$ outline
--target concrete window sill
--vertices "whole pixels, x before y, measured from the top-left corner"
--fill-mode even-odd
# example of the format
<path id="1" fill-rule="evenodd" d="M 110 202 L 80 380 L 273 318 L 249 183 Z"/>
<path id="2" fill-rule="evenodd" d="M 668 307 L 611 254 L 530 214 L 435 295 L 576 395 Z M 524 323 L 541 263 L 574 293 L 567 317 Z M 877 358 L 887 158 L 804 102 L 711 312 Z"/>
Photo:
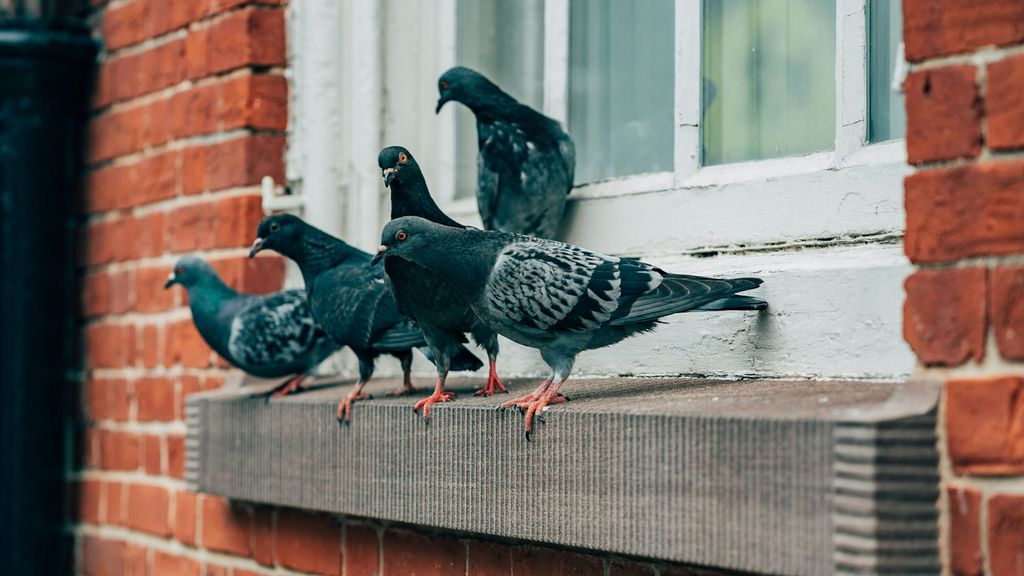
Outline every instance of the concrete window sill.
<path id="1" fill-rule="evenodd" d="M 939 569 L 937 506 L 939 483 L 935 425 L 938 386 L 925 383 L 885 384 L 851 382 L 618 378 L 579 380 L 571 388 L 572 403 L 551 408 L 531 441 L 524 439 L 521 415 L 492 409 L 503 397 L 473 398 L 469 380 L 454 380 L 459 402 L 435 406 L 428 422 L 412 414 L 410 398 L 384 398 L 357 403 L 350 427 L 339 427 L 334 418 L 336 403 L 348 387 L 317 390 L 268 404 L 230 390 L 194 396 L 188 400 L 187 479 L 195 489 L 236 499 L 367 517 L 473 533 L 746 571 L 791 574 L 856 573 L 937 573 Z M 512 381 L 511 393 L 526 393 L 535 381 Z M 397 388 L 397 382 L 377 381 L 373 391 Z"/>

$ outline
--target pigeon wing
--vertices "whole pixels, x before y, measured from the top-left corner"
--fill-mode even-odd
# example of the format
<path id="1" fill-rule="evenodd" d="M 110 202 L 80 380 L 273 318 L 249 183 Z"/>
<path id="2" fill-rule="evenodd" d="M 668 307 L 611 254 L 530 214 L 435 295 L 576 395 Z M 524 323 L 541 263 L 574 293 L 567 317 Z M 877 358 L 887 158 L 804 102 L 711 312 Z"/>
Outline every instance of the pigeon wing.
<path id="1" fill-rule="evenodd" d="M 253 298 L 233 319 L 227 346 L 233 358 L 243 366 L 264 367 L 283 367 L 303 364 L 303 357 L 317 345 L 318 338 L 322 337 L 311 315 L 304 293 L 300 290 L 287 290 L 264 297 Z"/>
<path id="2" fill-rule="evenodd" d="M 399 311 L 389 288 L 385 282 L 382 267 L 370 267 L 362 263 L 338 266 L 320 275 L 316 281 L 315 296 L 311 301 L 314 315 L 326 331 L 340 344 L 365 349 L 373 348 L 375 340 L 406 319 Z"/>
<path id="3" fill-rule="evenodd" d="M 538 240 L 526 240 L 512 244 L 500 253 L 487 283 L 485 293 L 492 312 L 503 322 L 537 334 L 550 331 L 586 332 L 595 330 L 627 312 L 634 301 L 658 285 L 660 277 L 649 265 L 633 260 L 610 257 L 559 242 Z"/>

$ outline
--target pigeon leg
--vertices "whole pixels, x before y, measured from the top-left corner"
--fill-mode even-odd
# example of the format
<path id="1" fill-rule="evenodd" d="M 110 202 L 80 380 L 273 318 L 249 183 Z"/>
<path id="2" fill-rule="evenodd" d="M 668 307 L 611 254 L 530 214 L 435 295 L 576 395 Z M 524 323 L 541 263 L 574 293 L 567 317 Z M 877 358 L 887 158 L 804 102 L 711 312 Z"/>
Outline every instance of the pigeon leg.
<path id="1" fill-rule="evenodd" d="M 412 351 L 411 350 L 399 357 L 403 373 L 403 381 L 402 388 L 387 393 L 387 396 L 403 396 L 413 394 L 421 390 L 413 386 L 411 379 L 411 367 L 413 359 Z"/>
<path id="2" fill-rule="evenodd" d="M 268 391 L 252 395 L 256 398 L 262 397 L 268 402 L 272 399 L 280 398 L 303 390 L 301 385 L 308 375 L 302 374 L 289 379 Z"/>
<path id="3" fill-rule="evenodd" d="M 444 388 L 445 377 L 447 376 L 446 372 L 443 376 L 439 376 L 435 386 L 434 392 L 428 397 L 421 400 L 415 404 L 413 409 L 415 413 L 422 408 L 423 412 L 422 417 L 429 418 L 430 406 L 439 402 L 446 402 L 454 399 L 457 395 L 453 392 L 447 391 Z"/>
<path id="4" fill-rule="evenodd" d="M 502 383 L 497 375 L 495 358 L 491 357 L 488 380 L 484 388 L 476 391 L 474 395 L 488 397 L 494 394 L 496 389 L 504 393 L 508 393 L 507 389 Z"/>
<path id="5" fill-rule="evenodd" d="M 348 395 L 339 402 L 337 409 L 337 419 L 340 424 L 348 424 L 351 414 L 352 404 L 359 400 L 369 398 L 369 394 L 361 392 L 367 383 L 364 381 L 359 381 Z"/>

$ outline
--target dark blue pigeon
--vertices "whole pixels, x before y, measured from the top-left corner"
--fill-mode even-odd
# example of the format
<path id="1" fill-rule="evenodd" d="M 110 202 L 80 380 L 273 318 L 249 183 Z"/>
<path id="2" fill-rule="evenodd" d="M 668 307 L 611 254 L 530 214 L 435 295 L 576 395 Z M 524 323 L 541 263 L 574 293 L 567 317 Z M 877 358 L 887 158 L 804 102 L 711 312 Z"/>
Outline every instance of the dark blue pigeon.
<path id="1" fill-rule="evenodd" d="M 562 217 L 568 194 L 573 186 L 575 165 L 575 149 L 573 141 L 558 122 L 519 102 L 481 74 L 467 67 L 455 67 L 445 72 L 438 81 L 440 96 L 436 109 L 437 113 L 449 101 L 461 102 L 473 112 L 477 121 L 478 143 L 478 177 L 477 190 L 478 208 L 485 228 L 547 238 L 555 236 Z"/>
<path id="2" fill-rule="evenodd" d="M 187 289 L 193 321 L 200 334 L 211 348 L 233 365 L 254 376 L 265 378 L 293 376 L 269 393 L 273 398 L 298 391 L 303 380 L 311 374 L 322 361 L 340 347 L 315 324 L 303 290 L 286 290 L 267 295 L 241 294 L 226 285 L 208 262 L 196 256 L 185 256 L 178 261 L 165 284 L 165 289 L 177 283 Z"/>
<path id="3" fill-rule="evenodd" d="M 339 421 L 348 421 L 353 402 L 368 397 L 362 390 L 373 374 L 376 358 L 382 354 L 389 354 L 399 359 L 403 372 L 403 388 L 392 394 L 408 394 L 416 391 L 411 382 L 412 349 L 425 346 L 426 342 L 418 325 L 406 315 L 400 312 L 385 281 L 383 267 L 370 265 L 371 256 L 289 214 L 267 216 L 260 222 L 250 256 L 264 249 L 272 249 L 294 260 L 302 272 L 312 316 L 328 335 L 341 345 L 349 346 L 358 358 L 359 378 L 355 387 L 348 396 L 339 403 L 337 414 Z M 452 360 L 452 370 L 476 370 L 483 365 L 467 348 L 462 347 Z"/>
<path id="4" fill-rule="evenodd" d="M 499 232 L 443 226 L 418 217 L 405 217 L 390 221 L 384 228 L 378 256 L 403 258 L 448 278 L 482 321 L 498 333 L 522 345 L 538 349 L 551 370 L 551 376 L 531 394 L 502 404 L 501 408 L 516 406 L 526 412 L 526 432 L 531 433 L 533 416 L 547 406 L 566 401 L 557 391 L 570 373 L 576 356 L 582 351 L 609 346 L 634 335 L 653 330 L 661 317 L 688 311 L 759 310 L 767 307 L 765 300 L 735 294 L 758 287 L 762 281 L 757 278 L 720 279 L 669 273 L 638 260 L 608 256 L 565 243 Z"/>
<path id="5" fill-rule="evenodd" d="M 487 350 L 490 368 L 487 384 L 476 395 L 490 396 L 497 390 L 507 392 L 497 375 L 495 364 L 498 351 L 497 334 L 486 325 L 480 322 L 468 304 L 442 275 L 398 257 L 385 259 L 384 266 L 397 303 L 403 312 L 415 318 L 422 330 L 433 355 L 441 360 L 436 362 L 438 377 L 434 393 L 414 406 L 415 411 L 423 407 L 423 415 L 428 417 L 431 404 L 452 399 L 454 394 L 443 389 L 448 370 L 449 358 L 457 354 L 466 340 L 465 333 L 471 333 L 475 341 Z M 459 228 L 464 227 L 449 217 L 439 208 L 431 197 L 421 170 L 412 154 L 402 146 L 391 146 L 379 152 L 378 160 L 385 186 L 391 190 L 391 217 L 419 216 L 441 225 Z"/>

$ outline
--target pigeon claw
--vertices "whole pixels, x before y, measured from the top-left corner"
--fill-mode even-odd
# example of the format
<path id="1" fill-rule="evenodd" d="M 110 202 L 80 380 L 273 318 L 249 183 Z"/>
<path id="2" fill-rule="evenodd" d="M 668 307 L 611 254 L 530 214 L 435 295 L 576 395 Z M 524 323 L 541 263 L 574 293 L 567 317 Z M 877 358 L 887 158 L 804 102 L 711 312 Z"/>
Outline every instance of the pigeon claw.
<path id="1" fill-rule="evenodd" d="M 413 407 L 413 411 L 418 413 L 421 408 L 423 410 L 422 417 L 425 418 L 429 418 L 430 408 L 434 403 L 446 402 L 456 399 L 456 393 L 448 391 L 441 389 L 443 390 L 437 390 L 429 396 L 417 402 Z"/>
<path id="2" fill-rule="evenodd" d="M 525 412 L 525 430 L 528 441 L 533 432 L 533 424 L 535 420 L 541 423 L 545 423 L 543 415 L 543 411 L 549 406 L 563 403 L 569 401 L 566 397 L 560 394 L 556 394 L 549 397 L 543 396 L 539 398 L 515 404 L 521 412 Z"/>
<path id="3" fill-rule="evenodd" d="M 493 363 L 490 369 L 488 380 L 484 387 L 475 392 L 475 396 L 481 396 L 488 397 L 495 394 L 496 390 L 504 393 L 508 393 L 507 389 L 500 380 L 496 372 Z"/>
<path id="4" fill-rule="evenodd" d="M 339 424 L 348 425 L 350 420 L 352 405 L 356 401 L 369 398 L 369 394 L 363 393 L 357 394 L 350 394 L 340 401 L 337 408 L 337 413 L 336 417 Z"/>
<path id="5" fill-rule="evenodd" d="M 259 397 L 263 397 L 265 402 L 268 403 L 273 399 L 277 399 L 303 390 L 301 384 L 306 378 L 303 374 L 290 379 L 267 392 L 261 393 L 254 396 Z"/>

